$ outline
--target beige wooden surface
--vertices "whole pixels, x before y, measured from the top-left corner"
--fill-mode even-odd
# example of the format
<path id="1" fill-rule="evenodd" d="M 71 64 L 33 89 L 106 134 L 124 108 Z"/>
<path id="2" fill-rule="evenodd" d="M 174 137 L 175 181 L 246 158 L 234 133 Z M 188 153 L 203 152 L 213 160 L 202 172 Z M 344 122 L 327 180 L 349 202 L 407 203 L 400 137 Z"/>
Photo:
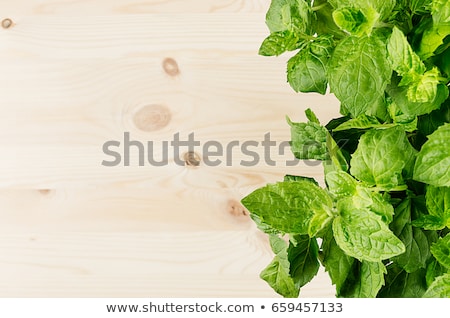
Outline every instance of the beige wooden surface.
<path id="1" fill-rule="evenodd" d="M 283 163 L 291 158 L 290 152 L 283 156 L 273 155 L 277 163 L 275 167 L 262 163 L 254 167 L 241 167 L 238 162 L 245 157 L 237 151 L 233 152 L 233 165 L 188 167 L 175 165 L 172 157 L 166 167 L 138 166 L 135 160 L 130 167 L 103 167 L 102 143 L 109 140 L 123 140 L 123 132 L 128 131 L 135 140 L 170 141 L 178 131 L 183 137 L 193 131 L 198 141 L 216 140 L 224 144 L 233 141 L 261 140 L 268 131 L 277 142 L 289 140 L 289 128 L 285 121 L 285 114 L 298 121 L 305 119 L 303 110 L 311 107 L 324 122 L 338 114 L 338 104 L 333 96 L 295 94 L 286 83 L 284 65 L 288 57 L 264 58 L 257 55 L 259 44 L 267 34 L 264 19 L 269 0 L 116 0 L 0 0 L 0 19 L 10 18 L 14 24 L 0 30 L 0 297 L 273 297 L 277 295 L 257 276 L 272 258 L 265 236 L 257 231 L 239 202 L 242 197 L 266 183 L 280 180 L 286 172 L 317 177 L 321 182 L 321 168 L 301 164 L 286 169 Z M 323 273 L 301 292 L 304 297 L 331 297 L 334 293 L 328 279 Z"/>

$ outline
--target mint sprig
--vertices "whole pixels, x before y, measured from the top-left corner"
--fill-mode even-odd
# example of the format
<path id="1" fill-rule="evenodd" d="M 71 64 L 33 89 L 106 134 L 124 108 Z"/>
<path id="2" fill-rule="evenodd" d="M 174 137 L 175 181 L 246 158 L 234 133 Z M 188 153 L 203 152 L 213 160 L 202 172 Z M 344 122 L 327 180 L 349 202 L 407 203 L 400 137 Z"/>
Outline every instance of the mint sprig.
<path id="1" fill-rule="evenodd" d="M 337 297 L 450 297 L 450 102 L 449 95 L 450 61 L 450 2 L 445 0 L 272 0 L 265 20 L 271 34 L 261 44 L 260 55 L 275 56 L 288 52 L 292 55 L 287 64 L 287 81 L 296 92 L 325 94 L 332 93 L 341 101 L 341 115 L 324 126 L 309 108 L 306 112 L 308 123 L 296 123 L 288 119 L 292 137 L 291 150 L 298 159 L 322 161 L 324 169 L 324 188 L 313 178 L 288 175 L 284 180 L 256 190 L 242 200 L 259 228 L 270 236 L 274 259 L 260 275 L 276 292 L 286 297 L 298 297 L 302 287 L 316 275 L 320 266 L 324 267 L 336 289 Z"/>

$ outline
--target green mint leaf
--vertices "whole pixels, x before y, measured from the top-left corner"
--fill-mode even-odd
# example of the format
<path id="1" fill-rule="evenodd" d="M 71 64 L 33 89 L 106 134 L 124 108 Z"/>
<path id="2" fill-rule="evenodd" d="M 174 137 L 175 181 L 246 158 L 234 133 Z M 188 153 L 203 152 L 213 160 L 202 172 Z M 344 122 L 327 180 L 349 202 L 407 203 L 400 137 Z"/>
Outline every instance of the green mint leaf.
<path id="1" fill-rule="evenodd" d="M 404 114 L 403 113 L 394 102 L 390 102 L 392 103 L 388 104 L 388 109 L 389 115 L 395 125 L 401 125 L 406 132 L 413 132 L 417 130 L 418 122 L 418 116 L 415 116 Z M 387 126 L 386 123 L 385 126 Z"/>
<path id="2" fill-rule="evenodd" d="M 331 223 L 333 217 L 331 213 L 327 214 L 323 213 L 315 213 L 311 219 L 309 224 L 308 233 L 309 237 L 314 237 L 323 235 L 323 232 L 327 226 Z"/>
<path id="3" fill-rule="evenodd" d="M 409 101 L 414 102 L 424 103 L 429 102 L 435 100 L 438 92 L 438 87 L 440 83 L 439 79 L 440 75 L 439 71 L 436 67 L 431 70 L 426 72 L 422 75 L 414 82 L 408 87 L 407 93 L 407 97 Z"/>
<path id="4" fill-rule="evenodd" d="M 310 27 L 312 11 L 310 5 L 304 0 L 273 0 L 266 15 L 266 23 L 271 33 L 289 31 L 299 34 L 304 33 L 308 33 Z"/>
<path id="5" fill-rule="evenodd" d="M 331 0 L 327 1 L 336 9 L 339 9 L 345 7 L 370 8 L 373 9 L 380 14 L 380 20 L 383 20 L 390 16 L 390 14 L 394 8 L 396 1 L 394 0 L 365 0 L 361 1 L 347 0 Z"/>
<path id="6" fill-rule="evenodd" d="M 350 175 L 342 171 L 333 171 L 326 174 L 326 182 L 330 193 L 338 200 L 345 198 L 351 198 L 354 209 L 366 209 L 380 216 L 385 223 L 388 224 L 392 221 L 394 212 L 393 208 L 389 201 L 380 194 L 362 186 Z"/>
<path id="7" fill-rule="evenodd" d="M 435 280 L 430 286 L 426 292 L 423 296 L 425 298 L 450 298 L 450 273 L 447 273 L 443 275 L 435 279 Z"/>
<path id="8" fill-rule="evenodd" d="M 308 117 L 308 121 L 315 123 L 320 125 L 320 121 L 319 120 L 313 111 L 309 108 L 308 109 L 307 108 L 305 112 L 307 119 Z"/>
<path id="9" fill-rule="evenodd" d="M 318 182 L 313 178 L 303 176 L 285 175 L 284 180 L 285 181 L 287 182 L 288 181 L 294 182 L 299 181 L 306 181 L 311 182 L 318 186 L 319 186 Z"/>
<path id="10" fill-rule="evenodd" d="M 440 75 L 439 71 L 436 67 L 428 71 L 420 58 L 413 50 L 404 34 L 398 28 L 394 27 L 393 31 L 389 40 L 388 45 L 389 59 L 394 69 L 402 78 L 402 79 L 398 86 L 408 86 L 407 93 L 408 101 L 415 103 L 424 103 L 433 102 L 436 98 L 438 91 L 438 86 L 440 83 Z"/>
<path id="11" fill-rule="evenodd" d="M 387 266 L 387 273 L 385 276 L 385 285 L 380 291 L 378 297 L 387 298 L 420 298 L 425 292 L 427 288 L 425 278 L 424 280 L 425 273 L 425 269 L 420 269 L 412 273 L 408 273 L 400 267 L 394 263 Z"/>
<path id="12" fill-rule="evenodd" d="M 395 7 L 397 0 L 368 0 L 368 5 L 373 7 L 380 15 L 380 21 L 384 21 L 392 16 L 392 12 Z"/>
<path id="13" fill-rule="evenodd" d="M 446 225 L 443 222 L 441 218 L 435 216 L 429 215 L 422 215 L 417 219 L 412 221 L 412 225 L 415 227 L 422 228 L 426 230 L 439 230 L 443 229 Z"/>
<path id="14" fill-rule="evenodd" d="M 447 123 L 439 127 L 433 134 L 429 135 L 428 140 L 422 147 L 422 148 L 418 154 L 414 169 L 414 180 L 430 184 L 437 187 L 450 187 L 450 145 L 448 141 L 450 138 L 450 124 Z"/>
<path id="15" fill-rule="evenodd" d="M 449 91 L 447 87 L 443 84 L 437 85 L 436 90 L 436 95 L 434 100 L 425 102 L 413 102 L 408 99 L 408 93 L 409 87 L 407 86 L 401 87 L 397 86 L 393 83 L 387 87 L 387 91 L 389 95 L 404 115 L 417 116 L 428 114 L 435 110 L 439 109 L 442 103 L 447 99 L 449 95 Z"/>
<path id="16" fill-rule="evenodd" d="M 387 56 L 386 44 L 382 37 L 372 33 L 370 37 L 366 36 L 360 37 L 350 36 L 341 41 L 336 47 L 332 56 L 329 61 L 328 66 L 329 82 L 331 91 L 341 102 L 344 108 L 354 117 L 358 116 L 365 113 L 373 113 L 375 109 L 381 105 L 384 99 L 384 92 L 386 87 L 390 80 L 392 71 Z"/>
<path id="17" fill-rule="evenodd" d="M 426 205 L 429 215 L 425 214 L 420 216 L 418 219 L 413 222 L 413 225 L 422 227 L 425 229 L 436 230 L 440 230 L 446 227 L 450 227 L 450 187 L 438 187 L 428 186 L 426 194 Z"/>
<path id="18" fill-rule="evenodd" d="M 444 44 L 444 39 L 449 35 L 450 31 L 450 26 L 445 24 L 439 25 L 434 25 L 425 31 L 423 35 L 420 47 L 418 54 L 425 60 L 434 55 L 435 51 L 442 45 Z"/>
<path id="19" fill-rule="evenodd" d="M 411 10 L 412 13 L 419 14 L 426 14 L 430 13 L 431 9 L 431 4 L 432 0 L 411 0 L 409 4 L 409 6 Z"/>
<path id="20" fill-rule="evenodd" d="M 343 131 L 353 129 L 365 129 L 378 128 L 383 126 L 375 116 L 368 116 L 364 114 L 362 114 L 355 118 L 349 120 L 343 123 L 334 129 L 333 131 Z"/>
<path id="21" fill-rule="evenodd" d="M 324 161 L 324 166 L 326 171 L 337 170 L 348 171 L 348 165 L 346 159 L 338 146 L 326 128 L 320 125 L 318 119 L 310 109 L 306 111 L 306 115 L 311 120 L 307 123 L 293 123 L 288 117 L 287 120 L 291 128 L 291 149 L 296 158 L 309 160 L 311 159 Z"/>
<path id="22" fill-rule="evenodd" d="M 334 139 L 327 130 L 326 141 L 326 145 L 330 160 L 324 162 L 324 168 L 325 174 L 331 171 L 348 171 L 349 167 L 347 161 L 347 160 L 342 151 Z"/>
<path id="23" fill-rule="evenodd" d="M 433 0 L 432 3 L 432 12 L 433 23 L 436 24 L 446 23 L 450 23 L 450 4 L 448 1 L 444 0 Z"/>
<path id="24" fill-rule="evenodd" d="M 328 59 L 331 56 L 336 44 L 335 41 L 334 37 L 330 35 L 319 35 L 314 37 L 310 40 L 309 47 L 311 54 L 320 57 L 324 59 Z"/>
<path id="25" fill-rule="evenodd" d="M 426 205 L 430 215 L 433 215 L 444 219 L 445 223 L 450 222 L 450 187 L 440 187 L 428 186 L 426 192 Z"/>
<path id="26" fill-rule="evenodd" d="M 427 265 L 426 280 L 428 288 L 432 283 L 433 283 L 436 278 L 442 275 L 447 272 L 447 269 L 437 262 L 439 261 L 433 260 Z"/>
<path id="27" fill-rule="evenodd" d="M 388 200 L 388 193 L 384 196 L 379 193 L 365 187 L 361 186 L 357 186 L 356 191 L 352 199 L 354 207 L 358 209 L 367 209 L 381 217 L 383 222 L 387 224 L 391 223 L 393 219 L 394 211 L 393 207 Z"/>
<path id="28" fill-rule="evenodd" d="M 304 47 L 300 51 L 297 55 L 293 56 L 288 62 L 287 67 L 287 79 L 292 88 L 297 92 L 316 92 L 322 94 L 326 93 L 328 82 L 326 72 L 326 65 L 334 47 L 333 39 L 329 36 L 317 36 Z"/>
<path id="29" fill-rule="evenodd" d="M 288 61 L 287 72 L 287 79 L 291 87 L 297 92 L 317 92 L 323 95 L 326 91 L 328 82 L 326 74 L 326 61 L 322 58 L 312 54 L 307 50 L 302 50 Z"/>
<path id="30" fill-rule="evenodd" d="M 310 233 L 315 233 L 320 231 L 326 222 L 327 223 L 329 220 L 330 216 L 326 214 L 315 214 L 311 220 L 310 223 L 309 229 Z M 287 181 L 293 182 L 302 181 L 312 182 L 314 185 L 319 186 L 319 185 L 315 179 L 313 178 L 306 177 L 302 176 L 298 176 L 286 175 L 284 178 L 285 183 Z"/>
<path id="31" fill-rule="evenodd" d="M 326 183 L 328 187 L 330 193 L 337 199 L 353 196 L 355 194 L 358 183 L 352 176 L 347 173 L 343 171 L 332 171 L 326 174 L 325 177 Z"/>
<path id="32" fill-rule="evenodd" d="M 390 226 L 395 235 L 402 241 L 406 248 L 405 253 L 402 254 L 393 258 L 394 262 L 407 272 L 411 273 L 426 267 L 427 262 L 431 255 L 430 250 L 430 243 L 426 234 L 420 228 L 414 228 L 411 224 L 411 211 L 412 207 L 410 199 L 406 199 L 396 207 L 394 219 Z"/>
<path id="33" fill-rule="evenodd" d="M 316 17 L 314 25 L 314 28 L 318 35 L 331 35 L 336 39 L 340 39 L 345 36 L 342 30 L 336 25 L 332 16 L 333 8 L 327 0 L 314 0 L 314 10 Z"/>
<path id="34" fill-rule="evenodd" d="M 441 25 L 431 25 L 423 34 L 421 43 L 418 54 L 425 60 L 433 56 L 439 47 L 444 44 L 444 40 L 450 32 L 450 26 L 443 24 Z"/>
<path id="35" fill-rule="evenodd" d="M 298 297 L 299 293 L 299 287 L 295 284 L 294 280 L 290 275 L 290 264 L 288 258 L 287 243 L 280 238 L 274 235 L 270 237 L 270 241 L 272 249 L 276 255 L 271 263 L 261 272 L 260 277 L 265 281 L 279 294 L 285 297 L 294 298 Z"/>
<path id="36" fill-rule="evenodd" d="M 285 297 L 298 297 L 300 288 L 312 280 L 317 273 L 320 265 L 318 261 L 318 246 L 316 240 L 303 235 L 298 235 L 293 237 L 289 244 L 275 234 L 270 237 L 270 243 L 275 256 L 271 264 L 264 269 L 261 274 L 261 278 L 267 282 L 276 292 Z"/>
<path id="37" fill-rule="evenodd" d="M 254 221 L 258 229 L 267 234 L 274 235 L 279 234 L 282 232 L 278 230 L 273 228 L 269 225 L 265 223 L 255 214 L 250 214 L 251 219 Z"/>
<path id="38" fill-rule="evenodd" d="M 365 133 L 361 138 L 357 149 L 352 156 L 350 173 L 368 186 L 375 186 L 382 190 L 392 190 L 404 184 L 403 175 L 407 175 L 411 168 L 415 155 L 415 151 L 407 139 L 404 131 L 400 126 L 390 128 L 381 130 L 371 130 Z"/>
<path id="39" fill-rule="evenodd" d="M 340 291 L 344 285 L 345 282 L 349 274 L 352 269 L 355 259 L 351 257 L 346 254 L 342 250 L 337 244 L 334 238 L 333 233 L 331 228 L 330 228 L 323 237 L 322 246 L 323 254 L 323 258 L 322 262 L 331 279 L 332 283 L 336 286 L 336 291 L 337 295 L 340 295 Z"/>
<path id="40" fill-rule="evenodd" d="M 349 7 L 342 7 L 333 11 L 332 15 L 336 25 L 344 31 L 349 34 L 354 35 L 359 37 L 365 35 L 370 35 L 376 23 L 378 22 L 379 16 L 378 12 L 371 7 L 367 7 L 357 8 L 351 6 Z"/>
<path id="41" fill-rule="evenodd" d="M 444 229 L 445 225 L 442 217 L 437 216 L 433 215 L 430 215 L 428 209 L 425 195 L 421 195 L 416 197 L 412 200 L 413 204 L 413 211 L 412 213 L 413 217 L 412 226 L 424 229 L 425 230 L 430 230 L 435 232 L 432 233 L 436 233 L 435 231 L 439 230 Z M 426 187 L 430 189 L 430 186 Z"/>
<path id="42" fill-rule="evenodd" d="M 259 54 L 263 56 L 276 56 L 280 55 L 285 52 L 294 50 L 298 48 L 300 39 L 291 31 L 285 31 L 273 33 L 266 38 L 263 42 L 259 50 Z"/>
<path id="43" fill-rule="evenodd" d="M 334 9 L 338 9 L 342 7 L 344 7 L 351 6 L 355 2 L 351 0 L 328 0 L 328 1 L 332 6 Z"/>
<path id="44" fill-rule="evenodd" d="M 435 243 L 431 246 L 431 252 L 438 262 L 445 267 L 445 268 L 450 269 L 450 234 L 447 234 L 445 237 L 441 238 Z"/>
<path id="45" fill-rule="evenodd" d="M 327 192 L 310 181 L 304 180 L 293 182 L 281 182 L 274 184 L 270 184 L 253 192 L 242 200 L 243 205 L 253 214 L 257 216 L 260 223 L 266 224 L 271 228 L 283 233 L 304 234 L 308 234 L 312 237 L 320 230 L 315 223 L 311 226 L 311 220 L 318 218 L 324 220 L 328 220 L 331 216 L 332 201 Z M 327 225 L 322 224 L 321 228 Z"/>
<path id="46" fill-rule="evenodd" d="M 437 48 L 443 44 L 445 39 L 450 33 L 450 3 L 446 0 L 432 0 L 432 8 L 431 12 L 432 16 L 432 22 L 423 34 L 423 36 L 420 44 L 419 53 L 423 59 L 426 59 L 433 55 Z"/>
<path id="47" fill-rule="evenodd" d="M 312 239 L 305 235 L 295 236 L 295 245 L 291 241 L 287 250 L 289 263 L 290 263 L 290 274 L 293 278 L 295 283 L 299 288 L 305 285 L 309 282 L 316 276 L 320 266 L 318 259 L 318 252 L 319 248 L 316 239 Z"/>
<path id="48" fill-rule="evenodd" d="M 380 216 L 366 209 L 356 209 L 351 198 L 339 200 L 338 204 L 339 216 L 335 217 L 333 221 L 333 232 L 337 243 L 342 250 L 348 255 L 356 258 L 361 261 L 377 262 L 401 254 L 405 252 L 405 246 L 392 232 Z"/>
<path id="49" fill-rule="evenodd" d="M 314 122 L 302 123 L 294 123 L 288 118 L 288 122 L 291 127 L 291 149 L 296 158 L 304 160 L 308 160 L 312 159 L 319 160 L 327 160 L 329 157 L 327 146 L 327 136 L 328 132 L 326 128 Z"/>
<path id="50" fill-rule="evenodd" d="M 413 77 L 419 76 L 425 72 L 426 68 L 419 56 L 414 52 L 408 41 L 406 37 L 401 30 L 396 27 L 394 27 L 391 35 L 387 44 L 389 61 L 390 61 L 394 70 L 401 76 L 406 76 L 408 80 L 404 85 L 408 84 L 415 79 Z"/>
<path id="51" fill-rule="evenodd" d="M 387 272 L 383 262 L 370 262 L 364 261 L 362 262 L 355 262 L 353 265 L 352 271 L 348 277 L 343 287 L 340 291 L 339 297 L 364 298 L 375 298 L 385 282 L 384 280 L 384 276 Z"/>

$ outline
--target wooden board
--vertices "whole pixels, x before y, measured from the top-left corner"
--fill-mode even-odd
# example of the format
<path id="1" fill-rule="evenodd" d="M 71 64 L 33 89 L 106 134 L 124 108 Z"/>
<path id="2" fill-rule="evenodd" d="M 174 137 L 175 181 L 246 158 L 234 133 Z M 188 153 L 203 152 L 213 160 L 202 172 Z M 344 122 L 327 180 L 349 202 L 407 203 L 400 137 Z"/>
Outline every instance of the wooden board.
<path id="1" fill-rule="evenodd" d="M 230 152 L 230 162 L 214 167 L 205 165 L 202 146 L 195 149 L 201 161 L 199 166 L 179 166 L 172 152 L 165 167 L 139 166 L 135 149 L 129 166 L 104 167 L 101 161 L 111 159 L 102 152 L 103 143 L 112 140 L 123 141 L 125 131 L 136 141 L 160 143 L 172 140 L 175 133 L 185 138 L 192 132 L 201 144 L 214 140 L 225 146 L 232 142 L 262 141 L 267 132 L 277 144 L 289 140 L 289 129 L 284 116 L 300 121 L 305 119 L 304 110 L 311 107 L 324 123 L 337 115 L 339 107 L 333 95 L 295 94 L 285 80 L 285 64 L 288 57 L 266 58 L 257 55 L 259 45 L 267 34 L 264 17 L 270 1 L 262 0 L 167 1 L 107 0 L 19 0 L 0 2 L 0 19 L 10 18 L 13 23 L 9 28 L 0 28 L 0 150 L 0 296 L 17 297 L 275 297 L 274 292 L 257 277 L 272 256 L 265 236 L 258 231 L 239 202 L 242 197 L 266 183 L 278 181 L 287 173 L 314 176 L 322 183 L 321 167 L 308 162 L 286 167 L 292 156 L 287 148 L 284 155 L 272 148 L 271 157 L 276 163 L 274 167 L 262 161 L 257 165 L 245 168 L 239 162 L 250 159 L 237 148 Z M 301 294 L 306 297 L 331 297 L 334 293 L 328 278 L 322 273 Z M 264 159 L 264 148 L 253 148 L 260 157 Z M 154 146 L 159 156 L 162 148 Z"/>

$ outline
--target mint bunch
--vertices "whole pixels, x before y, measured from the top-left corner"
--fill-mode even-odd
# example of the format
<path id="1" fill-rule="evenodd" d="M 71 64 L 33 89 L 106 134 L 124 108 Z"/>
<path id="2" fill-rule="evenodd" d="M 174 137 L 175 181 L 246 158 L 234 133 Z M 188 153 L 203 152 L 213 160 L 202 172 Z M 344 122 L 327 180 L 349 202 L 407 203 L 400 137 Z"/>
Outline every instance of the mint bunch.
<path id="1" fill-rule="evenodd" d="M 273 260 L 260 275 L 276 292 L 286 297 L 298 297 L 302 287 L 314 278 L 320 266 L 324 266 L 336 288 L 336 297 L 450 297 L 450 107 L 449 90 L 450 68 L 450 2 L 446 0 L 320 0 L 316 1 L 294 0 L 272 0 L 265 20 L 271 34 L 263 41 L 259 54 L 266 56 L 275 56 L 294 50 L 287 64 L 287 80 L 296 92 L 332 93 L 341 101 L 340 116 L 324 126 L 310 109 L 306 111 L 308 123 L 295 123 L 288 119 L 291 130 L 291 150 L 298 159 L 322 161 L 324 169 L 324 189 L 315 179 L 287 175 L 284 180 L 256 190 L 242 200 L 259 228 L 270 236 L 270 243 L 275 255 Z"/>

